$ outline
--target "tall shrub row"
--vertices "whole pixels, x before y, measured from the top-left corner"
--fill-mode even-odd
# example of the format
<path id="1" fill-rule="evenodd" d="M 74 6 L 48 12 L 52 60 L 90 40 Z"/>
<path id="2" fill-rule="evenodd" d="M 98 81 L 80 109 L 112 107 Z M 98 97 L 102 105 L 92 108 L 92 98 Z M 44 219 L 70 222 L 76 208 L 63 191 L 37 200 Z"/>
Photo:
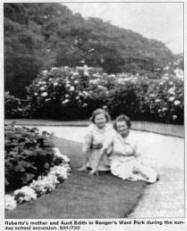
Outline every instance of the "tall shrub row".
<path id="1" fill-rule="evenodd" d="M 41 72 L 40 74 L 27 89 L 29 106 L 30 110 L 29 115 L 34 118 L 48 118 L 68 120 L 73 119 L 83 119 L 88 118 L 93 110 L 99 107 L 107 106 L 112 118 L 122 113 L 129 115 L 132 119 L 158 121 L 166 123 L 174 123 L 183 124 L 184 114 L 184 99 L 183 95 L 184 91 L 183 84 L 183 80 L 173 75 L 165 75 L 160 79 L 155 80 L 144 77 L 137 74 L 135 75 L 124 73 L 119 74 L 93 73 L 84 73 L 68 67 L 62 67 L 60 68 L 53 68 L 50 70 Z"/>

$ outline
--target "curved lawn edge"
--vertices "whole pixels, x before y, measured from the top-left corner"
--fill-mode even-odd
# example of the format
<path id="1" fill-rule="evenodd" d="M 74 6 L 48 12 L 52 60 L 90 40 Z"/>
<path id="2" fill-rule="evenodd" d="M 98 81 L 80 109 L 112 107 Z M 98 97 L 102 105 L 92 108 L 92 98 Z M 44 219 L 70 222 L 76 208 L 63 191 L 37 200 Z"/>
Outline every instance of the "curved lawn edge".
<path id="1" fill-rule="evenodd" d="M 166 124 L 153 122 L 141 121 L 132 121 L 132 130 L 142 131 L 155 133 L 158 134 L 169 136 L 179 137 L 180 138 L 184 138 L 184 125 L 180 125 Z M 88 120 L 78 121 L 64 121 L 54 120 L 26 119 L 5 119 L 5 125 L 6 123 L 10 123 L 16 120 L 16 124 L 18 125 L 27 126 L 25 125 L 34 126 L 63 126 L 80 127 L 84 127 L 88 126 L 90 122 Z"/>
<path id="2" fill-rule="evenodd" d="M 37 200 L 37 202 L 33 201 L 21 205 L 13 211 L 5 212 L 6 218 L 27 218 L 31 219 L 56 218 L 121 218 L 127 217 L 134 209 L 143 195 L 146 183 L 142 182 L 136 182 L 124 181 L 109 174 L 104 173 L 99 176 L 90 176 L 86 173 L 77 171 L 76 168 L 80 166 L 84 157 L 81 148 L 81 143 L 71 141 L 61 138 L 54 137 L 54 142 L 55 146 L 60 149 L 61 152 L 69 157 L 71 161 L 72 172 L 68 180 L 66 181 L 50 194 L 45 195 Z"/>

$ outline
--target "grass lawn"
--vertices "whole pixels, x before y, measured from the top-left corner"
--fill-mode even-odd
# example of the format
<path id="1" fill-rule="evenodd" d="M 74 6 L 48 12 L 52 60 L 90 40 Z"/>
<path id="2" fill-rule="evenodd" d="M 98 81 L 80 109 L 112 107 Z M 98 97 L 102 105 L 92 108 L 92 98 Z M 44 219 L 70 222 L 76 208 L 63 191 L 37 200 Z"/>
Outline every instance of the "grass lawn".
<path id="1" fill-rule="evenodd" d="M 183 138 L 184 136 L 184 125 L 179 125 L 165 124 L 152 122 L 142 121 L 133 121 L 132 124 L 132 129 L 135 130 L 151 132 L 165 135 L 174 136 Z M 89 122 L 90 121 L 60 121 L 54 120 L 26 119 L 9 119 L 5 120 L 5 123 L 8 123 L 13 121 L 17 121 L 17 124 L 20 125 L 24 125 L 43 126 L 88 126 Z"/>
<path id="2" fill-rule="evenodd" d="M 36 200 L 20 205 L 13 211 L 6 211 L 5 216 L 7 218 L 24 219 L 29 218 L 27 219 L 58 218 L 60 219 L 65 218 L 125 218 L 135 207 L 143 194 L 146 184 L 143 182 L 134 182 L 124 181 L 106 173 L 99 176 L 90 176 L 86 173 L 81 173 L 75 170 L 81 165 L 83 158 L 83 154 L 81 150 L 81 144 L 76 142 L 68 141 L 61 138 L 54 138 L 55 145 L 60 148 L 61 152 L 68 155 L 71 159 L 72 173 L 68 180 L 63 184 L 59 185 L 57 189 L 51 193 L 43 196 Z"/>

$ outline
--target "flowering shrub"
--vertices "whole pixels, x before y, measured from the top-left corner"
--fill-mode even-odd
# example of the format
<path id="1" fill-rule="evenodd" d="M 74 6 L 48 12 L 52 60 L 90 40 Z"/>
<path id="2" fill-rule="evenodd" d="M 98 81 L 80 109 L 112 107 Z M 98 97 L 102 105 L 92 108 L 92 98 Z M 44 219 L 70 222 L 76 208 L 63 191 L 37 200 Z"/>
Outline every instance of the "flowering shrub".
<path id="1" fill-rule="evenodd" d="M 48 173 L 50 168 L 51 167 L 57 164 L 60 164 L 65 161 L 62 158 L 55 156 L 55 152 L 53 149 L 52 137 L 48 133 L 44 132 L 40 134 L 37 128 L 16 127 L 13 123 L 5 126 L 5 175 L 6 191 L 13 190 L 29 183 L 34 179 L 41 175 Z"/>
<path id="2" fill-rule="evenodd" d="M 34 117 L 40 117 L 62 119 L 81 119 L 88 118 L 93 110 L 99 107 L 108 106 L 110 114 L 114 117 L 121 113 L 125 113 L 133 119 L 138 119 L 158 121 L 169 123 L 183 123 L 184 108 L 183 89 L 183 79 L 177 77 L 173 74 L 168 75 L 166 74 L 160 79 L 148 79 L 148 77 L 126 73 L 117 74 L 95 73 L 94 72 L 85 74 L 69 67 L 63 67 L 61 68 L 53 68 L 48 71 L 43 71 L 28 89 L 28 96 L 31 110 L 31 115 Z"/>
<path id="3" fill-rule="evenodd" d="M 184 94 L 183 96 L 184 90 L 183 81 L 180 79 L 174 77 L 166 78 L 165 77 L 158 81 L 150 81 L 148 89 L 141 104 L 143 112 L 145 112 L 145 115 L 149 115 L 150 119 L 156 120 L 175 123 L 183 123 L 184 117 Z"/>
<path id="4" fill-rule="evenodd" d="M 111 90 L 108 100 L 108 105 L 112 115 L 116 116 L 122 113 L 128 114 L 131 118 L 136 119 L 148 120 L 164 122 L 169 123 L 183 123 L 184 117 L 183 83 L 183 81 L 174 77 L 169 78 L 171 79 L 164 78 L 157 80 L 151 80 L 144 78 L 136 78 L 128 80 L 124 83 L 120 83 L 112 92 Z"/>

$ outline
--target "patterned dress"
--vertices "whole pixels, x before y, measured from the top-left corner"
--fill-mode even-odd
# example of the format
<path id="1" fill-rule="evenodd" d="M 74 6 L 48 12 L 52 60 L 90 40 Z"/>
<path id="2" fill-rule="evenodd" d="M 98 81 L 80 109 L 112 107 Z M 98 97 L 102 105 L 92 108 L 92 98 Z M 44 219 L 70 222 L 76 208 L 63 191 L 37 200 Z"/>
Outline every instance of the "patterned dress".
<path id="1" fill-rule="evenodd" d="M 112 136 L 113 130 L 111 124 L 106 124 L 104 128 L 100 129 L 94 124 L 92 124 L 88 127 L 87 132 L 84 140 L 83 147 L 83 151 L 84 153 L 88 153 L 89 157 L 89 161 L 88 166 L 89 167 L 95 170 L 98 164 L 98 168 L 99 171 L 103 171 L 110 170 L 110 162 L 108 156 L 106 155 L 103 156 L 100 161 L 99 160 L 101 156 L 102 152 L 103 145 L 107 137 Z M 99 166 L 98 163 L 98 161 L 99 162 Z"/>

